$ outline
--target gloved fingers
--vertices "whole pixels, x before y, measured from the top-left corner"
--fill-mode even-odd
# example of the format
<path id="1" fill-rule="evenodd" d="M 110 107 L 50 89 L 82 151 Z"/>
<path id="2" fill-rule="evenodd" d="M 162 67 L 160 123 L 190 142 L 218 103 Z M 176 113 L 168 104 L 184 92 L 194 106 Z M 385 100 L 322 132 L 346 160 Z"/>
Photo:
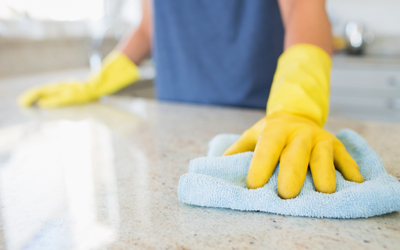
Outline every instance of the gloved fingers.
<path id="1" fill-rule="evenodd" d="M 265 185 L 269 180 L 275 169 L 282 151 L 285 145 L 286 141 L 286 137 L 282 135 L 282 133 L 275 131 L 271 131 L 271 132 L 261 135 L 259 139 L 255 148 L 254 153 L 248 172 L 247 178 L 246 180 L 247 188 L 254 189 L 259 188 Z"/>
<path id="2" fill-rule="evenodd" d="M 264 126 L 265 118 L 262 118 L 249 129 L 244 132 L 238 141 L 237 141 L 226 150 L 223 154 L 224 156 L 231 155 L 244 152 L 253 151 L 257 143 L 260 134 Z"/>
<path id="3" fill-rule="evenodd" d="M 37 91 L 29 90 L 19 95 L 18 100 L 18 104 L 22 107 L 26 107 L 30 106 L 36 101 L 38 97 L 37 97 L 39 93 Z"/>
<path id="4" fill-rule="evenodd" d="M 242 135 L 239 139 L 238 141 L 237 141 L 228 148 L 223 154 L 223 156 L 231 155 L 244 152 L 253 151 L 254 151 L 255 145 L 256 145 L 256 141 L 252 138 L 249 136 Z"/>
<path id="5" fill-rule="evenodd" d="M 18 97 L 18 102 L 20 106 L 25 107 L 31 106 L 34 102 L 38 101 L 40 98 L 44 96 L 53 94 L 53 93 L 58 91 L 56 85 L 46 85 L 44 86 L 40 86 L 29 89 L 23 93 Z"/>
<path id="6" fill-rule="evenodd" d="M 312 151 L 310 159 L 310 168 L 313 179 L 314 185 L 316 190 L 323 193 L 334 193 L 336 189 L 336 176 L 333 157 L 333 140 L 324 140 L 316 143 Z"/>
<path id="7" fill-rule="evenodd" d="M 337 139 L 336 139 L 333 144 L 334 150 L 333 149 L 334 156 L 334 160 L 335 168 L 342 173 L 343 176 L 346 180 L 361 183 L 364 181 L 362 175 L 360 174 L 358 165 L 355 161 L 350 155 L 347 151 L 344 145 Z"/>
<path id="8" fill-rule="evenodd" d="M 50 95 L 43 97 L 39 100 L 38 99 L 37 105 L 41 108 L 55 108 L 57 107 L 69 105 L 75 103 L 73 97 L 73 96 L 68 95 L 64 94 L 66 93 L 61 92 Z"/>
<path id="9" fill-rule="evenodd" d="M 312 149 L 312 140 L 311 136 L 301 135 L 303 136 L 297 136 L 289 142 L 282 152 L 279 168 L 278 179 L 277 187 L 279 196 L 284 199 L 288 199 L 296 197 L 300 192 L 302 187 L 305 180 L 306 175 L 310 158 L 310 154 Z"/>

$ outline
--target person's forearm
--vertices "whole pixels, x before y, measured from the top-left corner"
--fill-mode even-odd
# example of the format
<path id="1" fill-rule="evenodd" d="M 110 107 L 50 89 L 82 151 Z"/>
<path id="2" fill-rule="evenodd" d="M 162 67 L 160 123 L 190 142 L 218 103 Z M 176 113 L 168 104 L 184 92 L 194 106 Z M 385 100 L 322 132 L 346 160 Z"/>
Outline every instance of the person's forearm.
<path id="1" fill-rule="evenodd" d="M 332 52 L 332 38 L 331 27 L 325 8 L 325 0 L 279 0 L 279 4 L 285 31 L 284 48 L 286 49 L 296 44 L 303 43 L 312 44 L 318 46 L 323 49 L 330 55 Z"/>
<path id="2" fill-rule="evenodd" d="M 144 59 L 151 53 L 152 35 L 152 15 L 151 0 L 142 0 L 142 13 L 143 13 L 141 22 L 138 28 L 130 35 L 123 40 L 117 45 L 116 50 L 120 51 L 128 57 L 136 64 L 138 64 Z"/>

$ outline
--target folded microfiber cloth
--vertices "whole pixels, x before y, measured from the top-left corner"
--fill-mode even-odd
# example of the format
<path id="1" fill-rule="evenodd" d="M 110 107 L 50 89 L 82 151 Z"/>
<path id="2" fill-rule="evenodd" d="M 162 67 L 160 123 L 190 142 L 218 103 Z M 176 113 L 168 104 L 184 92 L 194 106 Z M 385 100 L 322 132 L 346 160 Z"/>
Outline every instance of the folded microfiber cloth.
<path id="1" fill-rule="evenodd" d="M 277 189 L 278 165 L 268 183 L 260 189 L 246 189 L 246 178 L 253 152 L 249 152 L 228 156 L 221 156 L 226 149 L 238 139 L 240 135 L 224 134 L 218 135 L 209 142 L 209 149 L 208 156 L 191 160 L 189 168 L 189 173 L 182 175 L 179 182 L 178 191 L 179 200 L 187 204 L 210 207 L 228 208 L 245 211 L 259 211 L 285 215 L 327 218 L 354 218 L 375 216 L 400 210 L 400 184 L 397 179 L 386 172 L 381 161 L 375 152 L 371 149 L 363 138 L 353 131 L 346 129 L 340 131 L 337 136 L 357 163 L 364 180 L 362 184 L 346 181 L 340 172 L 336 171 L 337 186 L 335 194 L 326 194 L 315 191 L 311 174 L 308 170 L 304 185 L 300 193 L 296 198 L 285 200 L 278 196 Z"/>

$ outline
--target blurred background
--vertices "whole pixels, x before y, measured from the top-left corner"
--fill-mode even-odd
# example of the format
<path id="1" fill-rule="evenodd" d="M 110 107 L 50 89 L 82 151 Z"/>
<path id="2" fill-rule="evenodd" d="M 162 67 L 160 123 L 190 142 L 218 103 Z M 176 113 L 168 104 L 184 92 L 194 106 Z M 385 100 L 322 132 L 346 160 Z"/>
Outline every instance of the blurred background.
<path id="1" fill-rule="evenodd" d="M 0 90 L 9 90 L 15 87 L 15 91 L 23 91 L 26 82 L 36 84 L 68 78 L 85 78 L 89 72 L 97 70 L 103 57 L 112 50 L 119 40 L 138 26 L 141 18 L 141 0 L 3 0 L 0 3 Z M 332 73 L 331 104 L 331 115 L 358 119 L 379 120 L 400 122 L 400 16 L 397 12 L 400 8 L 400 0 L 328 0 L 327 7 L 331 21 L 335 47 L 334 66 Z M 123 90 L 117 94 L 150 98 L 154 98 L 152 80 L 156 74 L 150 58 L 141 65 L 142 81 Z M 0 98 L 5 96 L 0 93 Z"/>

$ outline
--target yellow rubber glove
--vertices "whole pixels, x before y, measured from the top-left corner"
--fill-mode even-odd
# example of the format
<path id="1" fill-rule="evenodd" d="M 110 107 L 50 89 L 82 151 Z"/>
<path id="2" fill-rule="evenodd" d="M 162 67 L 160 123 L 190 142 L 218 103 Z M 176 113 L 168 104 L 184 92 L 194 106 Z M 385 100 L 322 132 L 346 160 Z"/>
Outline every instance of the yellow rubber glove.
<path id="1" fill-rule="evenodd" d="M 89 78 L 89 80 L 85 82 L 80 82 L 76 81 L 45 85 L 32 88 L 21 94 L 18 100 L 19 105 L 25 107 L 33 105 L 36 101 L 39 107 L 46 108 L 51 108 L 75 104 L 80 104 L 92 101 L 98 100 L 101 96 L 111 94 L 123 88 L 139 79 L 139 72 L 137 66 L 125 55 L 117 51 L 113 51 L 104 59 L 101 70 L 96 74 Z"/>
<path id="2" fill-rule="evenodd" d="M 255 151 L 247 176 L 247 187 L 253 189 L 264 186 L 269 180 L 279 160 L 278 186 L 277 187 L 279 196 L 286 199 L 296 197 L 300 192 L 304 182 L 309 164 L 316 190 L 325 193 L 333 193 L 336 189 L 336 183 L 335 168 L 342 173 L 345 179 L 356 182 L 363 182 L 357 163 L 353 160 L 341 142 L 334 136 L 322 128 L 327 118 L 329 97 L 329 78 L 331 63 L 329 55 L 317 46 L 305 44 L 300 44 L 291 47 L 283 53 L 279 59 L 267 107 L 267 116 L 259 121 L 249 129 L 244 132 L 239 140 L 224 152 L 224 156 L 249 151 Z"/>

